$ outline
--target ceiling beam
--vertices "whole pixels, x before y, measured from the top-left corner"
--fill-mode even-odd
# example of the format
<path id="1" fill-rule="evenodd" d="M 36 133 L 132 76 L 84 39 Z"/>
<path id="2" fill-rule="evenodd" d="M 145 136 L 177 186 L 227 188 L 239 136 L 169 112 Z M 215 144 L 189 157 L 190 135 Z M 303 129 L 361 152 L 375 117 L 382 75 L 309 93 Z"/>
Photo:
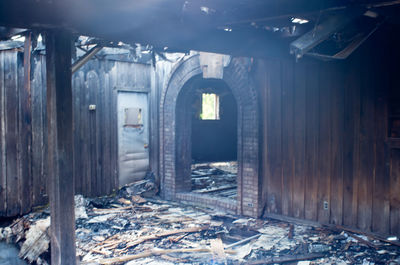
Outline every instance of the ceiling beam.
<path id="1" fill-rule="evenodd" d="M 161 48 L 167 46 L 174 49 L 183 50 L 193 49 L 224 53 L 232 53 L 249 56 L 262 54 L 268 56 L 273 56 L 280 52 L 288 53 L 289 47 L 284 40 L 272 32 L 260 29 L 245 28 L 235 31 L 234 27 L 231 32 L 225 32 L 224 28 L 230 23 L 246 20 L 248 21 L 276 16 L 284 16 L 324 10 L 346 8 L 349 1 L 341 0 L 329 0 L 325 1 L 315 0 L 242 0 L 235 1 L 227 0 L 151 0 L 143 1 L 121 0 L 72 0 L 56 1 L 34 0 L 0 0 L 0 26 L 41 29 L 58 28 L 65 28 L 77 34 L 99 37 L 109 40 L 148 44 Z M 370 6 L 395 4 L 399 1 L 383 1 L 355 0 L 350 3 L 354 5 Z"/>
<path id="2" fill-rule="evenodd" d="M 336 15 L 332 16 L 328 18 L 324 21 L 317 25 L 311 30 L 299 38 L 294 41 L 290 44 L 290 53 L 295 55 L 296 59 L 300 58 L 309 51 L 316 46 L 325 40 L 334 33 L 338 31 L 344 27 L 356 18 L 362 15 L 363 11 L 359 10 L 347 10 L 349 11 Z"/>

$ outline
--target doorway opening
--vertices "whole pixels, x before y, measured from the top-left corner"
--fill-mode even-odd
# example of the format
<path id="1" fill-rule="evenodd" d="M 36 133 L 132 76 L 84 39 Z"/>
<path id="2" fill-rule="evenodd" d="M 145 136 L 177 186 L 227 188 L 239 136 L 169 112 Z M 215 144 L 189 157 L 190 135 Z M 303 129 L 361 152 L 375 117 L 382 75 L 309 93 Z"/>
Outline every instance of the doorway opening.
<path id="1" fill-rule="evenodd" d="M 233 213 L 256 217 L 260 216 L 262 210 L 259 202 L 261 201 L 259 167 L 259 110 L 256 90 L 249 74 L 252 61 L 247 58 L 232 58 L 228 66 L 224 68 L 222 79 L 203 79 L 203 72 L 198 54 L 189 57 L 176 66 L 169 79 L 166 87 L 161 93 L 160 118 L 160 150 L 161 194 L 164 198 L 203 205 Z M 234 144 L 228 145 L 229 149 L 235 147 L 236 151 L 228 152 L 228 148 L 219 148 L 220 143 L 214 148 L 216 144 L 212 145 L 214 155 L 222 150 L 234 156 L 230 158 L 224 157 L 217 162 L 237 161 L 237 173 L 236 182 L 237 188 L 236 200 L 228 197 L 216 197 L 209 194 L 200 194 L 193 192 L 192 181 L 192 164 L 201 163 L 192 152 L 200 139 L 193 135 L 201 131 L 195 129 L 196 124 L 193 117 L 197 117 L 198 123 L 202 108 L 203 94 L 216 94 L 204 96 L 214 98 L 211 101 L 214 106 L 219 106 L 218 111 L 215 107 L 211 113 L 200 117 L 213 117 L 201 121 L 218 123 L 227 112 L 222 106 L 226 91 L 233 96 L 236 108 L 232 113 L 236 113 L 236 125 L 232 125 L 235 129 L 229 130 L 230 134 L 236 134 Z M 208 163 L 217 161 L 208 156 L 203 159 Z M 224 141 L 228 131 L 224 129 Z"/>
<path id="2" fill-rule="evenodd" d="M 193 89 L 195 90 L 192 103 L 191 119 L 191 144 L 192 148 L 191 153 L 191 192 L 198 194 L 237 200 L 237 106 L 236 101 L 229 87 L 221 80 L 201 80 Z"/>

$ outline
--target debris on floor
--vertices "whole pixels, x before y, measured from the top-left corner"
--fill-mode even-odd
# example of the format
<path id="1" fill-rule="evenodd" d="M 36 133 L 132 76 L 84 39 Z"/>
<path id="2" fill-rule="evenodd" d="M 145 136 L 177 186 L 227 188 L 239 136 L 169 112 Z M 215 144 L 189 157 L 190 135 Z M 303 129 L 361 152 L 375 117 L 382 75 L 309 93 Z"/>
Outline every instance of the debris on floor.
<path id="1" fill-rule="evenodd" d="M 197 207 L 170 202 L 155 198 L 145 198 L 134 193 L 134 189 L 142 184 L 123 188 L 116 197 L 86 198 L 76 195 L 76 240 L 77 254 L 82 264 L 228 264 L 274 264 L 279 263 L 304 264 L 400 264 L 400 247 L 393 244 L 389 240 L 386 242 L 340 229 L 336 230 L 319 227 L 289 223 L 271 219 L 263 220 L 236 216 Z M 49 209 L 45 209 L 31 213 L 16 220 L 9 226 L 0 228 L 0 239 L 17 245 L 20 249 L 19 256 L 37 264 L 49 264 Z"/>
<path id="2" fill-rule="evenodd" d="M 25 240 L 21 247 L 19 254 L 19 258 L 27 259 L 31 263 L 37 259 L 40 255 L 48 250 L 50 242 L 50 235 L 49 231 L 50 227 L 50 216 L 44 219 L 40 219 L 30 226 L 25 235 Z"/>
<path id="3" fill-rule="evenodd" d="M 218 197 L 224 197 L 236 200 L 237 194 L 237 162 L 217 162 L 213 163 L 192 164 L 192 192 L 196 193 L 212 195 Z"/>

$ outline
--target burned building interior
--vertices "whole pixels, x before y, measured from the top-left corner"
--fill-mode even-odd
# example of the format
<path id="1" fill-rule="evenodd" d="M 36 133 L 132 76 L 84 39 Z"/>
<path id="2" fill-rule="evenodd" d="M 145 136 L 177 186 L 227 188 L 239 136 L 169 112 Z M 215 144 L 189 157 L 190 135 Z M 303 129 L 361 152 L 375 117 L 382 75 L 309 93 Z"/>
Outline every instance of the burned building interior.
<path id="1" fill-rule="evenodd" d="M 400 76 L 397 72 L 400 59 L 400 1 L 376 0 L 269 0 L 169 0 L 138 1 L 134 0 L 1 0 L 0 5 L 0 265 L 51 264 L 315 264 L 400 264 Z"/>

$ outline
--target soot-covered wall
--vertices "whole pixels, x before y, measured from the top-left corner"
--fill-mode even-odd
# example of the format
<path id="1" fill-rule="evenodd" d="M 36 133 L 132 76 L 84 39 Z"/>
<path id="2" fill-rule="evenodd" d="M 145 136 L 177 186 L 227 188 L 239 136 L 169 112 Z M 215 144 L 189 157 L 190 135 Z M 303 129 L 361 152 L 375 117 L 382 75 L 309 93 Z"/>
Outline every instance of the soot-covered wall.
<path id="1" fill-rule="evenodd" d="M 192 105 L 192 162 L 232 161 L 237 159 L 237 108 L 235 98 L 230 90 L 222 80 L 202 80 L 199 85 L 195 90 L 194 101 Z M 219 98 L 219 120 L 203 120 L 199 117 L 202 110 L 202 93 L 215 93 Z"/>
<path id="2" fill-rule="evenodd" d="M 38 50 L 31 53 L 29 86 L 24 85 L 25 78 L 24 69 L 24 54 L 21 46 L 15 49 L 0 51 L 0 217 L 21 215 L 30 212 L 33 207 L 44 205 L 48 202 L 47 187 L 48 178 L 47 164 L 46 76 L 45 55 Z M 98 196 L 110 194 L 114 190 L 118 188 L 117 148 L 116 99 L 117 90 L 148 89 L 151 85 L 151 65 L 122 61 L 110 60 L 106 59 L 95 59 L 88 62 L 72 76 L 74 149 L 74 161 L 75 193 L 87 196 Z M 89 110 L 89 105 L 96 105 L 96 110 Z"/>
<path id="3" fill-rule="evenodd" d="M 297 62 L 293 60 L 257 60 L 254 65 L 254 77 L 262 98 L 263 170 L 262 203 L 265 215 L 276 214 L 355 228 L 364 231 L 400 235 L 400 139 L 396 131 L 389 130 L 388 126 L 398 128 L 400 96 L 393 95 L 392 91 L 398 91 L 400 83 L 398 68 L 400 53 L 398 48 L 400 27 L 386 26 L 381 28 L 353 54 L 347 60 L 324 62 L 305 58 Z"/>

